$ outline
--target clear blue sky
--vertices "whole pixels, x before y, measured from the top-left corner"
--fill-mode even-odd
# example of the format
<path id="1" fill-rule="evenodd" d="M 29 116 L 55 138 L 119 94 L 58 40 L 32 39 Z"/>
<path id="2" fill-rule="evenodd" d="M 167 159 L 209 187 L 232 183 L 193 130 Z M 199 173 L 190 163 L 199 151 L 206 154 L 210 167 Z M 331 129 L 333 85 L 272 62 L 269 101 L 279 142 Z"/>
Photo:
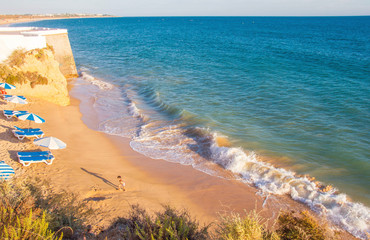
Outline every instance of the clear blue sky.
<path id="1" fill-rule="evenodd" d="M 99 13 L 110 14 L 120 16 L 308 16 L 363 15 L 370 15 L 370 0 L 0 0 L 0 14 L 15 14 L 38 13 L 42 14 L 53 13 Z"/>

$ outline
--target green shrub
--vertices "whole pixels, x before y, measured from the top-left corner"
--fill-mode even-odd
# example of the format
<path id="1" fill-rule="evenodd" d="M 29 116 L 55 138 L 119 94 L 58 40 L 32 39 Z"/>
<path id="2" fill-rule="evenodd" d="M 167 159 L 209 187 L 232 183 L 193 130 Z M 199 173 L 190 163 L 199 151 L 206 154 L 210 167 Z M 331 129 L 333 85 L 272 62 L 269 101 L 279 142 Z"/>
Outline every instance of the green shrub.
<path id="1" fill-rule="evenodd" d="M 26 71 L 28 72 L 24 73 L 25 79 L 27 79 L 30 83 L 31 87 L 33 88 L 37 85 L 44 85 L 48 84 L 48 79 L 45 77 L 44 77 L 36 72 L 32 72 Z"/>
<path id="2" fill-rule="evenodd" d="M 74 231 L 82 231 L 85 227 L 85 223 L 87 218 L 93 214 L 93 210 L 91 208 L 87 207 L 85 203 L 79 200 L 77 195 L 66 191 L 59 193 L 54 193 L 49 185 L 46 181 L 42 181 L 38 179 L 29 179 L 27 182 L 27 187 L 35 199 L 35 205 L 39 208 L 43 209 L 48 213 L 47 218 L 50 224 L 50 228 L 54 231 L 58 231 L 61 229 L 65 229 L 64 234 L 72 235 Z"/>
<path id="3" fill-rule="evenodd" d="M 14 210 L 15 214 L 21 215 L 28 214 L 35 205 L 35 199 L 32 195 L 31 191 L 26 187 L 25 182 L 19 179 L 14 179 L 11 183 L 8 181 L 0 181 L 0 205 L 1 207 Z"/>
<path id="4" fill-rule="evenodd" d="M 331 233 L 327 225 L 321 223 L 312 216 L 310 215 L 308 211 L 302 211 L 298 216 L 293 212 L 282 212 L 278 219 L 278 227 L 277 232 L 281 238 L 281 239 L 286 240 L 318 240 L 331 239 Z"/>
<path id="5" fill-rule="evenodd" d="M 18 180 L 13 178 L 12 181 L 0 181 L 0 239 L 55 239 L 55 234 L 49 227 L 49 222 L 47 221 L 48 215 L 46 212 L 36 206 L 36 199 L 29 187 L 27 187 L 27 181 Z"/>
<path id="6" fill-rule="evenodd" d="M 220 216 L 220 222 L 216 231 L 216 235 L 215 239 L 222 240 L 280 240 L 276 233 L 268 231 L 264 222 L 264 219 L 255 211 L 251 211 L 250 213 L 246 213 L 243 217 L 236 213 L 233 213 L 229 216 Z"/>
<path id="7" fill-rule="evenodd" d="M 14 72 L 16 73 L 12 73 L 7 76 L 5 80 L 7 83 L 14 84 L 16 83 L 21 84 L 25 84 L 27 81 L 27 79 L 24 72 Z"/>
<path id="8" fill-rule="evenodd" d="M 48 210 L 51 216 L 49 220 L 50 222 L 51 228 L 55 231 L 65 226 L 68 226 L 75 230 L 81 230 L 85 228 L 84 222 L 86 222 L 86 219 L 93 214 L 93 210 L 90 208 L 88 208 L 84 202 L 78 200 L 78 198 L 75 194 L 66 192 L 61 192 L 63 193 L 54 194 L 46 196 L 42 198 L 38 199 L 37 205 L 42 208 Z"/>
<path id="9" fill-rule="evenodd" d="M 65 237 L 72 237 L 74 231 L 82 232 L 85 227 L 84 224 L 86 217 L 91 215 L 92 210 L 86 207 L 86 205 L 79 201 L 75 195 L 70 193 L 64 192 L 57 194 L 53 192 L 46 182 L 43 182 L 37 179 L 24 179 L 22 180 L 14 178 L 10 181 L 0 181 L 0 208 L 7 210 L 8 215 L 5 214 L 3 219 L 13 219 L 11 222 L 14 229 L 19 229 L 16 226 L 17 222 L 13 216 L 18 216 L 20 221 L 23 225 L 23 219 L 27 219 L 31 217 L 29 215 L 32 211 L 32 219 L 38 220 L 40 224 L 33 227 L 36 232 L 45 228 L 45 223 L 50 231 L 51 231 L 64 233 Z M 0 228 L 8 233 L 9 233 L 9 226 L 5 230 Z M 24 240 L 29 238 L 20 238 Z"/>
<path id="10" fill-rule="evenodd" d="M 150 217 L 143 209 L 134 204 L 128 218 L 119 218 L 115 221 L 109 231 L 116 234 L 115 238 L 119 237 L 124 239 L 137 240 L 165 239 L 172 240 L 200 240 L 209 239 L 208 226 L 206 227 L 200 228 L 198 222 L 191 219 L 187 211 L 178 211 L 168 206 L 164 206 L 164 211 L 156 213 L 154 217 Z M 110 235 L 109 239 L 113 237 Z"/>
<path id="11" fill-rule="evenodd" d="M 24 58 L 28 53 L 31 53 L 21 49 L 17 49 L 19 50 L 15 50 L 7 60 L 5 64 L 0 64 L 0 78 L 4 82 L 11 84 L 25 84 L 29 83 L 33 89 L 36 85 L 44 85 L 48 84 L 48 79 L 36 72 L 32 72 L 26 71 L 28 72 L 19 71 L 19 69 L 13 67 L 17 66 L 18 67 L 24 64 Z M 46 55 L 45 53 L 45 49 L 35 49 L 33 53 L 36 58 L 40 60 L 44 60 Z"/>
<path id="12" fill-rule="evenodd" d="M 12 67 L 16 66 L 18 67 L 24 64 L 24 60 L 26 55 L 26 50 L 24 49 L 15 49 L 9 57 L 8 56 L 7 62 L 11 68 Z"/>
<path id="13" fill-rule="evenodd" d="M 28 81 L 30 85 L 33 89 L 36 85 L 44 85 L 48 84 L 48 79 L 45 77 L 44 77 L 36 72 L 32 72 L 26 71 L 28 72 L 23 72 L 9 73 L 5 78 L 5 82 L 9 83 L 10 84 L 26 84 Z"/>
<path id="14" fill-rule="evenodd" d="M 47 45 L 46 49 L 51 50 L 53 54 L 55 54 L 55 50 L 53 46 L 48 44 Z"/>
<path id="15" fill-rule="evenodd" d="M 15 213 L 14 209 L 0 206 L 0 238 L 2 239 L 21 240 L 25 239 L 32 240 L 42 239 L 49 240 L 56 239 L 55 234 L 49 229 L 49 225 L 45 218 L 45 211 L 41 216 L 37 217 L 33 216 L 31 209 L 28 215 L 19 215 Z M 58 239 L 62 239 L 64 235 L 61 235 Z"/>
<path id="16" fill-rule="evenodd" d="M 5 80 L 10 73 L 11 75 L 12 70 L 6 65 L 2 64 L 0 64 L 0 77 L 3 81 L 1 82 L 5 82 Z"/>
<path id="17" fill-rule="evenodd" d="M 45 53 L 44 49 L 37 49 L 33 50 L 36 51 L 35 58 L 36 56 L 36 59 L 40 60 L 44 60 L 45 58 Z"/>

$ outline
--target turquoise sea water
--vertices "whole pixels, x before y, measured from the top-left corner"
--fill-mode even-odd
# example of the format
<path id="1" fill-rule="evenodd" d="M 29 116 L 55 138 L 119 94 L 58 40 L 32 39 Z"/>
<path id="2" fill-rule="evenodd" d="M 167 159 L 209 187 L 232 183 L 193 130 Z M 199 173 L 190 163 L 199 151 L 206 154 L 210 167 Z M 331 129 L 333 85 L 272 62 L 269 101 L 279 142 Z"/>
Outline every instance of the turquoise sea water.
<path id="1" fill-rule="evenodd" d="M 359 237 L 369 230 L 368 208 L 360 204 L 344 210 L 337 204 L 349 199 L 342 194 L 336 194 L 334 190 L 327 194 L 322 193 L 309 181 L 294 174 L 309 174 L 325 184 L 331 184 L 342 193 L 348 194 L 352 200 L 370 206 L 370 196 L 370 17 L 194 17 L 174 18 L 120 18 L 57 20 L 23 24 L 34 26 L 67 28 L 77 65 L 83 77 L 80 84 L 87 88 L 86 81 L 99 88 L 91 88 L 94 98 L 94 106 L 100 115 L 99 131 L 131 138 L 131 146 L 136 150 L 150 157 L 191 165 L 195 168 L 213 175 L 224 177 L 229 176 L 215 166 L 220 166 L 236 178 L 260 188 L 263 193 L 290 194 L 294 199 L 304 202 L 320 213 L 323 206 L 333 221 Z M 225 147 L 216 143 L 220 138 L 229 140 L 230 146 Z M 353 219 L 346 218 L 350 213 L 354 215 Z M 336 219 L 341 213 L 344 218 Z"/>

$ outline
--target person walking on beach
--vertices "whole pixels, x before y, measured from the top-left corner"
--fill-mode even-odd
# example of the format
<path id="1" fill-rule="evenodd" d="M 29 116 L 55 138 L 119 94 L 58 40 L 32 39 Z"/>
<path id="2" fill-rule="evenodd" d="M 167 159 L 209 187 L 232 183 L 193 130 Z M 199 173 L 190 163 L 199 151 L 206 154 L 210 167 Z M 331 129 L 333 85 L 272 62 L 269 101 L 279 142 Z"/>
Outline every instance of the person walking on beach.
<path id="1" fill-rule="evenodd" d="M 125 187 L 125 183 L 122 178 L 123 177 L 119 176 L 117 178 L 119 182 L 118 187 L 118 189 L 116 190 L 126 191 Z"/>

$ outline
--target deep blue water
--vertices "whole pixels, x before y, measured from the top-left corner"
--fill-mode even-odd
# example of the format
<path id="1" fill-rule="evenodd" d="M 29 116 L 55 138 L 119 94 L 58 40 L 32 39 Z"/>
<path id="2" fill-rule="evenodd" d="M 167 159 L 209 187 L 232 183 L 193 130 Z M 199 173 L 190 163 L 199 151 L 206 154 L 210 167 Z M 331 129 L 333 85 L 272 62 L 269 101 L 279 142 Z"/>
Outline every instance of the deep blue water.
<path id="1" fill-rule="evenodd" d="M 252 178 L 247 168 L 241 171 L 240 160 L 224 160 L 231 155 L 222 153 L 223 149 L 213 149 L 210 137 L 221 136 L 231 141 L 231 149 L 240 149 L 248 155 L 255 153 L 254 158 L 271 162 L 275 165 L 303 174 L 308 174 L 327 184 L 331 184 L 354 199 L 368 205 L 370 198 L 370 17 L 167 17 L 163 18 L 123 18 L 55 20 L 24 24 L 34 26 L 67 28 L 77 66 L 83 73 L 117 86 L 121 93 L 120 97 L 100 102 L 101 107 L 123 112 L 102 120 L 102 130 L 108 133 L 132 137 L 132 148 L 149 156 L 192 165 L 211 174 L 216 174 L 201 159 L 214 162 L 244 179 Z M 138 118 L 127 128 L 128 116 Z M 117 104 L 120 100 L 127 109 L 125 113 Z M 257 186 L 262 183 L 251 181 Z"/>

